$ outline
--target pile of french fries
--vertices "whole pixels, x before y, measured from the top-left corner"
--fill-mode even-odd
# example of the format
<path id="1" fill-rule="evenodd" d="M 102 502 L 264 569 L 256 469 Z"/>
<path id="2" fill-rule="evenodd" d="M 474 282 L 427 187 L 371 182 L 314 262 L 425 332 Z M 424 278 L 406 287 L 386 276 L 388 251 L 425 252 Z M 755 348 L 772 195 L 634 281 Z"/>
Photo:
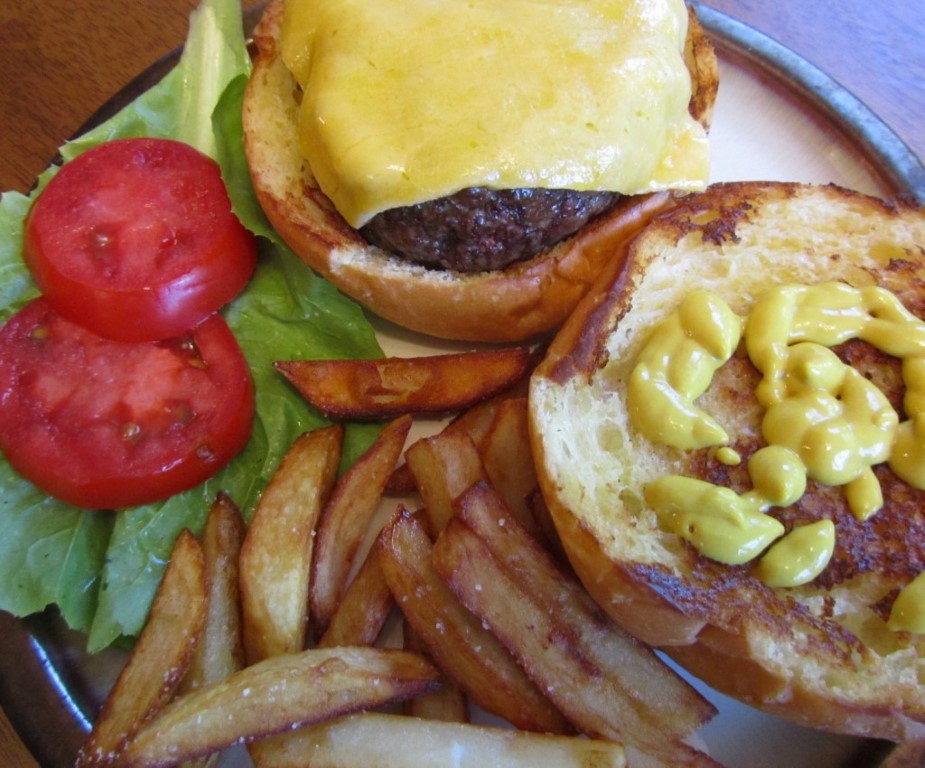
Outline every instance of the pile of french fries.
<path id="1" fill-rule="evenodd" d="M 338 361 L 334 388 L 320 372 L 329 363 L 281 363 L 278 367 L 315 406 L 340 418 L 380 419 L 384 425 L 376 441 L 350 469 L 338 475 L 344 430 L 338 423 L 305 434 L 293 444 L 259 501 L 248 527 L 230 497 L 217 497 L 199 538 L 187 531 L 178 538 L 148 619 L 78 758 L 78 766 L 142 766 L 209 765 L 228 747 L 244 743 L 256 767 L 375 768 L 602 766 L 713 766 L 717 764 L 690 744 L 697 729 L 715 714 L 713 707 L 644 646 L 617 627 L 590 598 L 570 571 L 539 493 L 528 441 L 526 387 L 534 357 L 527 349 L 374 361 Z M 413 420 L 453 412 L 428 436 L 411 439 Z"/>

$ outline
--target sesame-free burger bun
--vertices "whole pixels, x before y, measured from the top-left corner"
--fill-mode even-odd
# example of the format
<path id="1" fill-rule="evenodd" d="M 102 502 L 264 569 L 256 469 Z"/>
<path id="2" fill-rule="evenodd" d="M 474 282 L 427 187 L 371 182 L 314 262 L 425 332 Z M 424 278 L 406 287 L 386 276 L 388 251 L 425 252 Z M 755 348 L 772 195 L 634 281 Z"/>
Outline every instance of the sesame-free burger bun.
<path id="1" fill-rule="evenodd" d="M 405 328 L 446 339 L 509 343 L 538 337 L 562 324 L 607 261 L 620 251 L 620 244 L 637 232 L 656 212 L 671 204 L 670 191 L 622 198 L 614 207 L 541 254 L 502 269 L 467 273 L 421 266 L 372 245 L 337 212 L 328 197 L 321 192 L 310 167 L 302 155 L 297 134 L 299 87 L 279 55 L 284 2 L 275 0 L 267 8 L 253 35 L 255 50 L 254 67 L 244 98 L 243 121 L 246 154 L 256 195 L 271 224 L 296 254 L 332 283 L 374 313 Z M 714 51 L 691 11 L 685 60 L 696 84 L 691 101 L 691 113 L 704 125 L 708 124 L 718 83 Z"/>

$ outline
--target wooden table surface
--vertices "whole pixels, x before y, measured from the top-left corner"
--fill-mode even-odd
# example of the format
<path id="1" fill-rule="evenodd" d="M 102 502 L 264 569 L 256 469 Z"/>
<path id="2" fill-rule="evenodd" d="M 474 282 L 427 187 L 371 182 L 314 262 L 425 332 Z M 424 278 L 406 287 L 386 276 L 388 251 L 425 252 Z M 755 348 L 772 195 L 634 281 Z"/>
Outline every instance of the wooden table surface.
<path id="1" fill-rule="evenodd" d="M 188 15 L 198 0 L 158 0 L 157 4 L 132 0 L 108 0 L 104 4 L 87 0 L 44 0 L 37 2 L 0 2 L 0 190 L 27 191 L 36 175 L 46 166 L 63 140 L 73 134 L 96 108 L 124 86 L 130 79 L 182 43 L 186 33 Z M 925 158 L 925 50 L 919 41 L 924 0 L 844 0 L 837 4 L 814 0 L 706 0 L 711 5 L 770 35 L 825 71 L 869 106 L 921 157 Z M 35 765 L 10 739 L 14 733 L 0 711 L 0 762 L 12 768 Z M 254 6 L 259 0 L 243 0 L 245 9 Z"/>

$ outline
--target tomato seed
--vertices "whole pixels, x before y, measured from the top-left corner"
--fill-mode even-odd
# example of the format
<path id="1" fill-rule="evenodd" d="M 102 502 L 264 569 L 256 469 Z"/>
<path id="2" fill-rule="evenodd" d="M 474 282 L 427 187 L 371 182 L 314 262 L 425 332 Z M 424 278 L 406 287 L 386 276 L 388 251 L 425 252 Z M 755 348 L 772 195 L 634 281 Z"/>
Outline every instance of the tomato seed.
<path id="1" fill-rule="evenodd" d="M 30 333 L 30 339 L 36 343 L 40 343 L 50 338 L 51 334 L 50 327 L 46 324 L 41 324 L 35 326 Z"/>
<path id="2" fill-rule="evenodd" d="M 188 403 L 170 405 L 166 410 L 166 412 L 174 423 L 181 425 L 186 425 L 192 423 L 196 417 L 195 413 Z"/>
<path id="3" fill-rule="evenodd" d="M 170 249 L 177 245 L 179 239 L 176 230 L 170 227 L 161 237 L 159 245 L 162 250 Z"/>
<path id="4" fill-rule="evenodd" d="M 109 232 L 95 226 L 90 233 L 90 253 L 95 262 L 101 267 L 103 274 L 107 277 L 111 277 L 116 274 L 118 266 L 117 261 L 113 252 L 113 239 Z"/>
<path id="5" fill-rule="evenodd" d="M 199 445 L 195 451 L 197 458 L 206 463 L 214 462 L 215 455 L 210 446 L 206 444 Z"/>

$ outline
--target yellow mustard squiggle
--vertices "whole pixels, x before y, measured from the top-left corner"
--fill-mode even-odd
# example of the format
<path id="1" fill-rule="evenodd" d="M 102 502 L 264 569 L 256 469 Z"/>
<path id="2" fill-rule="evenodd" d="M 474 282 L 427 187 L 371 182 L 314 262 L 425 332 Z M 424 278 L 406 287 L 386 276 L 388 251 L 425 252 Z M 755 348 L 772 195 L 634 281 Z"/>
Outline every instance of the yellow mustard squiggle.
<path id="1" fill-rule="evenodd" d="M 631 422 L 648 440 L 684 450 L 724 445 L 729 439 L 721 425 L 697 407 L 694 401 L 706 391 L 715 372 L 730 358 L 742 337 L 749 357 L 762 375 L 755 395 L 765 411 L 761 430 L 769 445 L 754 454 L 748 467 L 754 490 L 740 495 L 699 480 L 674 475 L 660 478 L 645 488 L 647 502 L 656 510 L 661 526 L 685 538 L 707 556 L 733 565 L 751 561 L 783 534 L 783 526 L 770 524 L 765 513 L 770 507 L 794 504 L 804 492 L 807 476 L 823 484 L 843 486 L 850 510 L 863 521 L 883 505 L 882 492 L 872 467 L 885 461 L 901 479 L 918 489 L 925 489 L 925 323 L 907 310 L 893 293 L 875 286 L 860 288 L 832 282 L 812 286 L 788 285 L 774 288 L 759 299 L 746 319 L 739 318 L 719 296 L 701 290 L 693 293 L 653 331 L 631 375 L 627 397 Z M 812 580 L 825 568 L 834 550 L 834 526 L 826 520 L 791 532 L 768 551 L 755 572 L 773 586 L 795 586 Z M 903 361 L 906 420 L 902 422 L 881 391 L 827 348 L 858 338 Z"/>

